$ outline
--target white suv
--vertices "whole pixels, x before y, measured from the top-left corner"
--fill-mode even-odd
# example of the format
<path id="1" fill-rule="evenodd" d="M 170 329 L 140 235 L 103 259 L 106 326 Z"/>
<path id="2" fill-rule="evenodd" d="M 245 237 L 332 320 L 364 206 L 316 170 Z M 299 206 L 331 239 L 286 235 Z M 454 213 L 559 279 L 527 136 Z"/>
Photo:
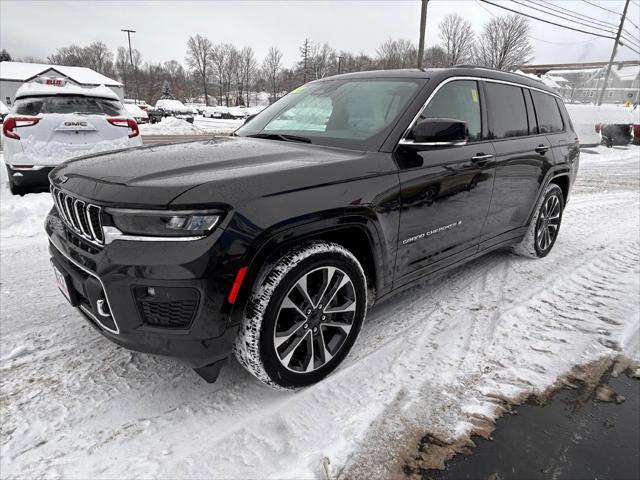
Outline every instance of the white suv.
<path id="1" fill-rule="evenodd" d="M 47 78 L 43 83 L 27 83 L 17 91 L 11 113 L 4 119 L 2 139 L 5 163 L 8 172 L 10 189 L 13 194 L 23 195 L 31 189 L 41 189 L 48 186 L 48 174 L 54 167 L 71 158 L 94 153 L 142 145 L 137 123 L 125 109 L 116 94 L 106 87 L 83 88 Z"/>

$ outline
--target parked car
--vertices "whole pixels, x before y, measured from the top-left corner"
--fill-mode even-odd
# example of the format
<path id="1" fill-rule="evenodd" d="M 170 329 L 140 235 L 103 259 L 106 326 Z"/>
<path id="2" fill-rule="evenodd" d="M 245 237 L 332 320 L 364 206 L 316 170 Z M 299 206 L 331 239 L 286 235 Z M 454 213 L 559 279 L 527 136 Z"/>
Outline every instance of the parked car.
<path id="1" fill-rule="evenodd" d="M 192 103 L 186 103 L 185 106 L 189 107 L 193 110 L 194 114 L 197 114 L 202 115 L 206 107 L 204 104 Z"/>
<path id="2" fill-rule="evenodd" d="M 178 100 L 168 99 L 161 99 L 156 102 L 155 108 L 146 110 L 149 117 L 149 122 L 152 124 L 159 122 L 165 117 L 171 116 L 185 120 L 190 123 L 193 123 L 194 117 L 193 109 L 184 105 L 183 103 Z"/>
<path id="3" fill-rule="evenodd" d="M 215 107 L 207 107 L 204 112 L 204 116 L 210 118 L 235 119 L 245 119 L 248 115 L 244 110 L 238 107 L 233 107 L 217 106 Z"/>
<path id="4" fill-rule="evenodd" d="M 203 112 L 203 116 L 206 118 L 222 118 L 222 110 L 227 107 L 208 106 L 204 108 Z"/>
<path id="5" fill-rule="evenodd" d="M 601 138 L 601 144 L 610 148 L 615 145 L 619 146 L 623 145 L 627 145 L 632 142 L 634 134 L 634 129 L 633 124 L 610 124 L 598 123 L 595 127 L 597 133 L 599 133 Z"/>
<path id="6" fill-rule="evenodd" d="M 138 124 L 148 123 L 149 117 L 146 111 L 142 109 L 139 105 L 130 103 L 124 103 L 124 106 L 128 113 L 135 119 Z"/>
<path id="7" fill-rule="evenodd" d="M 68 162 L 50 173 L 55 206 L 45 220 L 52 260 L 61 292 L 104 336 L 125 348 L 180 358 L 211 382 L 232 352 L 248 371 L 265 384 L 279 388 L 300 388 L 321 380 L 337 368 L 354 344 L 370 305 L 416 282 L 500 248 L 511 248 L 523 255 L 537 258 L 549 255 L 559 234 L 564 207 L 578 171 L 579 142 L 563 103 L 552 89 L 522 76 L 489 69 L 467 68 L 362 72 L 320 79 L 293 91 L 227 137 L 92 156 Z"/>
<path id="8" fill-rule="evenodd" d="M 124 107 L 116 94 L 106 87 L 84 88 L 60 82 L 47 84 L 27 83 L 18 89 L 11 112 L 4 120 L 2 139 L 5 164 L 8 172 L 10 189 L 13 194 L 23 195 L 33 189 L 49 188 L 48 173 L 56 166 L 71 158 L 92 153 L 142 145 L 137 123 Z"/>

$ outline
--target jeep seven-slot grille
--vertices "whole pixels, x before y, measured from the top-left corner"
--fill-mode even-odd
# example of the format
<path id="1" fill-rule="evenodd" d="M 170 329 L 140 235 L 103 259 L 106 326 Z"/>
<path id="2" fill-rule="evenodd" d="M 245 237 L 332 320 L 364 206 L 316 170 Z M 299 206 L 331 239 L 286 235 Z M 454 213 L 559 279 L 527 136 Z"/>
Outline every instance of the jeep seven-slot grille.
<path id="1" fill-rule="evenodd" d="M 61 218 L 68 227 L 77 234 L 90 242 L 101 245 L 105 244 L 101 220 L 101 207 L 79 200 L 55 187 L 51 187 L 51 192 L 58 212 Z"/>

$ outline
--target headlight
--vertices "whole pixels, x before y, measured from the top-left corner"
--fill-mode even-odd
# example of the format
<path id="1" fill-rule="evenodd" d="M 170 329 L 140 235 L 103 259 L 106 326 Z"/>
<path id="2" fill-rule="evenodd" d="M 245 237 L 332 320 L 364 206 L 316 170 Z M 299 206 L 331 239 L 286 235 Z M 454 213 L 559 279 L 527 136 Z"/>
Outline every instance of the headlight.
<path id="1" fill-rule="evenodd" d="M 109 209 L 105 211 L 112 216 L 114 226 L 126 234 L 145 236 L 174 237 L 183 237 L 202 236 L 207 234 L 217 225 L 221 218 L 221 212 L 199 211 L 158 211 L 115 209 Z"/>

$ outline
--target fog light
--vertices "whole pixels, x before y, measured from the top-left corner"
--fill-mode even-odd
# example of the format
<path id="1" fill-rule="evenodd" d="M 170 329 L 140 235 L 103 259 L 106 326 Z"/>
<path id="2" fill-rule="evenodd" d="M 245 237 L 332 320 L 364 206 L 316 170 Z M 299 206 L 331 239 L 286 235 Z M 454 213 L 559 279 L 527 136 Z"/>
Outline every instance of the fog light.
<path id="1" fill-rule="evenodd" d="M 154 287 L 148 287 L 147 290 L 147 295 L 151 296 L 155 296 L 156 292 Z"/>

